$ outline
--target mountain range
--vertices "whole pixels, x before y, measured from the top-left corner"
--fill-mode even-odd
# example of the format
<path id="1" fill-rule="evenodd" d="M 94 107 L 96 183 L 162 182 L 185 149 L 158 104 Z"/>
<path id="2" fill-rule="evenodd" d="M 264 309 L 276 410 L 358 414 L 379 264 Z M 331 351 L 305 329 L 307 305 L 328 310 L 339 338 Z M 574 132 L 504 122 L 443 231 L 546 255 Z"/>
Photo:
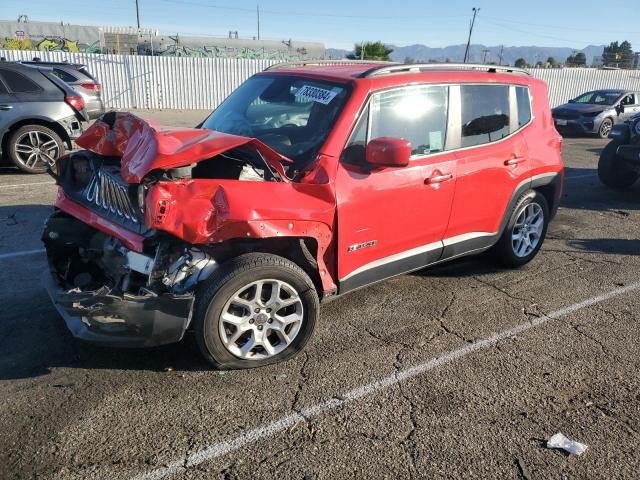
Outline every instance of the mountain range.
<path id="1" fill-rule="evenodd" d="M 470 48 L 469 63 L 484 63 L 486 49 L 486 62 L 493 62 L 498 63 L 502 48 L 502 64 L 512 64 L 519 58 L 523 58 L 532 65 L 539 61 L 545 62 L 548 57 L 553 57 L 560 63 L 564 62 L 568 56 L 582 51 L 587 59 L 587 65 L 591 64 L 594 58 L 602 55 L 604 45 L 590 45 L 580 50 L 562 47 L 514 46 L 505 47 L 497 46 L 486 46 L 473 43 Z M 466 44 L 455 45 L 439 48 L 433 48 L 420 44 L 413 45 L 405 46 L 386 45 L 393 50 L 390 56 L 393 61 L 404 62 L 405 58 L 410 58 L 417 62 L 426 62 L 433 60 L 444 63 L 447 59 L 452 62 L 462 62 Z M 325 55 L 329 58 L 341 59 L 351 52 L 347 50 L 328 48 Z"/>

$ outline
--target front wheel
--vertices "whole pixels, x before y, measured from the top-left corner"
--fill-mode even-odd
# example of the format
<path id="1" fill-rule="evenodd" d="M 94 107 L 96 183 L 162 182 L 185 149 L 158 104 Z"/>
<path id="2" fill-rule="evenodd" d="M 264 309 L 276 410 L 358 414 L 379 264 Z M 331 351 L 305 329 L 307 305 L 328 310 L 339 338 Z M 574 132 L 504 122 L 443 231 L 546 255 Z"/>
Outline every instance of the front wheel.
<path id="1" fill-rule="evenodd" d="M 598 175 L 601 182 L 608 187 L 615 189 L 622 189 L 627 188 L 634 184 L 638 178 L 639 174 L 626 166 L 623 162 L 618 160 L 616 151 L 621 144 L 618 140 L 613 140 L 606 145 L 600 155 L 598 165 Z"/>
<path id="2" fill-rule="evenodd" d="M 531 189 L 520 197 L 512 213 L 505 229 L 500 239 L 493 249 L 494 256 L 499 263 L 508 267 L 519 267 L 531 261 L 539 251 L 545 238 L 549 219 L 549 207 L 544 195 Z"/>
<path id="3" fill-rule="evenodd" d="M 203 356 L 215 367 L 221 369 L 241 369 L 267 365 L 288 359 L 301 350 L 312 335 L 319 312 L 319 299 L 313 282 L 301 268 L 285 258 L 270 254 L 252 253 L 239 256 L 224 263 L 198 291 L 194 315 L 196 339 Z"/>
<path id="4" fill-rule="evenodd" d="M 611 131 L 613 126 L 613 122 L 611 118 L 605 118 L 602 122 L 598 131 L 598 136 L 601 138 L 608 138 L 608 136 Z"/>

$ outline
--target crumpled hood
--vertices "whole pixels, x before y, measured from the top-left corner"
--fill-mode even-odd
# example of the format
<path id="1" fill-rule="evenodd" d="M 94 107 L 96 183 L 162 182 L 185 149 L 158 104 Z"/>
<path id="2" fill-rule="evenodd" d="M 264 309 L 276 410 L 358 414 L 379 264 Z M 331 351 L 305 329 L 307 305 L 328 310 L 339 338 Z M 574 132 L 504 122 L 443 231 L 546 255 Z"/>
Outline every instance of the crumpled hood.
<path id="1" fill-rule="evenodd" d="M 614 108 L 613 106 L 601 105 L 588 104 L 572 103 L 567 103 L 554 108 L 552 113 L 569 113 L 580 114 L 602 112 L 608 109 Z"/>
<path id="2" fill-rule="evenodd" d="M 284 171 L 282 162 L 290 163 L 291 161 L 257 139 L 228 134 L 204 129 L 167 127 L 125 112 L 108 112 L 98 119 L 75 141 L 80 147 L 100 155 L 121 157 L 121 176 L 129 183 L 141 183 L 144 176 L 153 170 L 175 168 L 198 162 L 215 156 L 232 149 L 243 146 L 252 146 L 284 181 L 289 181 Z"/>

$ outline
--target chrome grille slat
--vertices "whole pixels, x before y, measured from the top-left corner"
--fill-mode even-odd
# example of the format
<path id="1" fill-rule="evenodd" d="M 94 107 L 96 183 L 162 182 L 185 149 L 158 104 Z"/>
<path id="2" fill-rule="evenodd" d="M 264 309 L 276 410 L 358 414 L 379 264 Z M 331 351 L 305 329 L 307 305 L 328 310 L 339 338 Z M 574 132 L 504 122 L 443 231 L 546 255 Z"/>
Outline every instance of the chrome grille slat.
<path id="1" fill-rule="evenodd" d="M 120 217 L 126 220 L 139 224 L 140 220 L 137 210 L 132 204 L 128 194 L 128 188 L 119 177 L 101 167 L 96 173 L 82 194 L 84 199 L 95 206 L 98 211 L 108 215 Z"/>

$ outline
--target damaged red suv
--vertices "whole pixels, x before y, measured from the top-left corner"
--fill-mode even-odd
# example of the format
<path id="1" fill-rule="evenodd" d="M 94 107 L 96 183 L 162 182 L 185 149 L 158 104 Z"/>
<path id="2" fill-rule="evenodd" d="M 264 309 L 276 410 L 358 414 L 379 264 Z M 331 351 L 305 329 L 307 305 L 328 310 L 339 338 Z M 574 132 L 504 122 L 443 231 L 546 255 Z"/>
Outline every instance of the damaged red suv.
<path id="1" fill-rule="evenodd" d="M 187 330 L 193 331 L 203 355 L 217 368 L 256 367 L 289 358 L 304 347 L 315 329 L 320 302 L 384 279 L 460 257 L 489 250 L 501 264 L 515 268 L 530 261 L 541 247 L 549 223 L 558 207 L 562 185 L 561 139 L 553 125 L 544 82 L 507 67 L 348 63 L 327 65 L 279 65 L 255 75 L 233 92 L 198 128 L 166 128 L 125 113 L 106 113 L 77 142 L 84 150 L 64 156 L 57 165 L 58 198 L 43 235 L 51 270 L 45 281 L 54 303 L 75 337 L 100 344 L 137 347 L 181 341 Z"/>

